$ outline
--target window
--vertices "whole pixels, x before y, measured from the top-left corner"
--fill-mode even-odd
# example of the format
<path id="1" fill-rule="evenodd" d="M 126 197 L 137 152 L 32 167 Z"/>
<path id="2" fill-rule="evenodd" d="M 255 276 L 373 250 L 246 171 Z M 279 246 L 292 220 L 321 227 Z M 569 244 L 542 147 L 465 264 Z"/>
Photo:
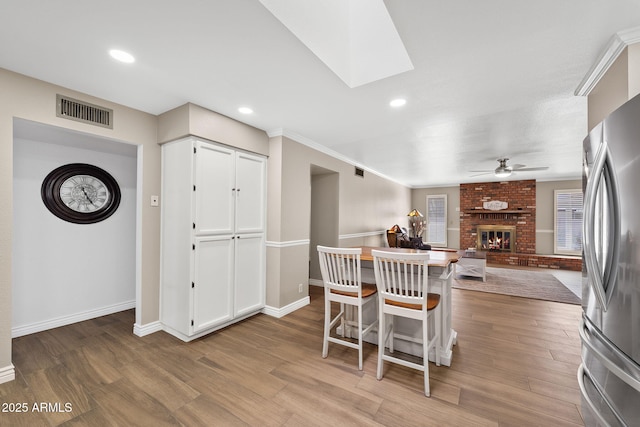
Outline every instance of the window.
<path id="1" fill-rule="evenodd" d="M 554 253 L 558 254 L 575 255 L 580 255 L 582 250 L 582 232 L 583 210 L 583 197 L 582 190 L 554 190 L 555 199 L 554 220 L 555 225 L 554 234 Z"/>
<path id="2" fill-rule="evenodd" d="M 426 243 L 436 246 L 447 246 L 447 195 L 429 195 L 427 198 L 427 215 L 426 213 L 427 230 Z"/>

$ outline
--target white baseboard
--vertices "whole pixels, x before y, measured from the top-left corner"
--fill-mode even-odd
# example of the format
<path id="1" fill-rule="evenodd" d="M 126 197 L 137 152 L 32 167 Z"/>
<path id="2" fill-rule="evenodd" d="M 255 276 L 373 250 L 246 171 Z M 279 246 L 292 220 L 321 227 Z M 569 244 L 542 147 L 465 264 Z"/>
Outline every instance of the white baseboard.
<path id="1" fill-rule="evenodd" d="M 189 342 L 196 339 L 212 333 L 218 330 L 237 323 L 244 319 L 248 318 L 262 312 L 261 310 L 249 312 L 239 317 L 235 318 L 231 320 L 200 331 L 191 335 L 187 335 L 167 325 L 161 324 L 162 330 L 169 334 L 174 336 L 182 341 Z"/>
<path id="2" fill-rule="evenodd" d="M 280 318 L 285 316 L 305 306 L 310 304 L 310 297 L 307 296 L 284 307 L 278 308 L 267 306 L 263 307 L 262 313 L 266 314 L 273 317 Z"/>
<path id="3" fill-rule="evenodd" d="M 163 330 L 163 326 L 160 321 L 156 321 L 144 325 L 140 325 L 136 323 L 134 325 L 133 332 L 136 336 L 141 337 Z"/>
<path id="4" fill-rule="evenodd" d="M 46 320 L 30 324 L 12 328 L 12 338 L 14 338 L 30 334 L 71 324 L 111 314 L 130 309 L 135 308 L 135 300 L 125 302 L 69 315 Z"/>
<path id="5" fill-rule="evenodd" d="M 309 279 L 308 283 L 311 285 L 316 286 L 323 287 L 324 285 L 323 281 L 318 279 Z"/>
<path id="6" fill-rule="evenodd" d="M 15 380 L 15 368 L 13 364 L 10 365 L 3 368 L 0 368 L 0 384 L 1 384 Z"/>

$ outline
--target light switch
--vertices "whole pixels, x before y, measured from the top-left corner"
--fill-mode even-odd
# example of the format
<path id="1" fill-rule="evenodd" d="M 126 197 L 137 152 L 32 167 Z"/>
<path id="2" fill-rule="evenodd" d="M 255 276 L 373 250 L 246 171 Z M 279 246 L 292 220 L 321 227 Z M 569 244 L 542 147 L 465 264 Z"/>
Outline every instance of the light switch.
<path id="1" fill-rule="evenodd" d="M 151 206 L 155 207 L 159 206 L 159 196 L 155 195 L 152 195 L 151 198 Z"/>

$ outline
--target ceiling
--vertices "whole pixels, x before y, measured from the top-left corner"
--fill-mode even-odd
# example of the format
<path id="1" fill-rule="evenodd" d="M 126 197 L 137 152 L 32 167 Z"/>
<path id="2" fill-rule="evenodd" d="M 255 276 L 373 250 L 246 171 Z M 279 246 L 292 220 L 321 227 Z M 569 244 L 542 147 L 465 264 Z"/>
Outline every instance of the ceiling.
<path id="1" fill-rule="evenodd" d="M 410 70 L 351 87 L 263 5 L 287 0 L 184 0 L 179 2 L 151 0 L 112 0 L 103 4 L 81 0 L 7 0 L 0 2 L 0 15 L 5 17 L 0 32 L 0 67 L 157 115 L 189 101 L 277 135 L 281 133 L 411 187 L 428 187 L 496 180 L 491 174 L 476 176 L 470 171 L 495 169 L 499 156 L 529 167 L 549 166 L 545 171 L 514 173 L 509 179 L 561 180 L 581 178 L 581 142 L 587 131 L 586 98 L 573 94 L 616 32 L 640 26 L 640 0 L 541 0 L 534 2 L 501 0 L 467 1 L 415 0 L 385 0 L 384 4 L 410 59 Z M 106 52 L 113 48 L 125 49 L 137 58 L 134 64 L 117 63 Z M 388 102 L 400 96 L 408 101 L 402 108 L 391 108 Z M 252 107 L 254 113 L 245 116 L 237 111 L 240 106 Z M 318 12 L 314 15 L 328 24 L 332 17 Z M 329 5 L 343 0 L 323 0 Z"/>

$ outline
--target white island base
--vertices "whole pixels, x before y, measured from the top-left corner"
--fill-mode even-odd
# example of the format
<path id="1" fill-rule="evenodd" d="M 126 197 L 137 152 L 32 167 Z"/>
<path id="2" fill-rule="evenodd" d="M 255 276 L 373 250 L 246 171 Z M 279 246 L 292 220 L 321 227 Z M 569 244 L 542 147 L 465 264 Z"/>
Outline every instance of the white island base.
<path id="1" fill-rule="evenodd" d="M 448 263 L 445 267 L 435 266 L 429 266 L 429 276 L 431 292 L 441 294 L 441 300 L 443 317 L 441 334 L 440 353 L 441 365 L 450 366 L 452 361 L 452 350 L 457 341 L 457 332 L 451 328 L 451 288 L 454 272 L 454 263 Z M 422 321 L 398 317 L 394 318 L 394 350 L 421 357 L 423 356 L 422 337 Z M 362 283 L 375 283 L 375 276 L 372 262 L 362 260 Z M 378 307 L 377 303 L 365 306 L 363 313 L 363 324 L 367 325 L 376 320 L 378 315 Z M 378 345 L 377 329 L 373 329 L 371 333 L 364 337 L 364 341 Z M 435 352 L 429 354 L 429 361 L 435 362 Z M 437 256 L 437 252 L 431 251 L 432 256 Z M 435 323 L 431 322 L 430 327 L 435 327 Z M 346 336 L 351 336 L 347 330 Z"/>

